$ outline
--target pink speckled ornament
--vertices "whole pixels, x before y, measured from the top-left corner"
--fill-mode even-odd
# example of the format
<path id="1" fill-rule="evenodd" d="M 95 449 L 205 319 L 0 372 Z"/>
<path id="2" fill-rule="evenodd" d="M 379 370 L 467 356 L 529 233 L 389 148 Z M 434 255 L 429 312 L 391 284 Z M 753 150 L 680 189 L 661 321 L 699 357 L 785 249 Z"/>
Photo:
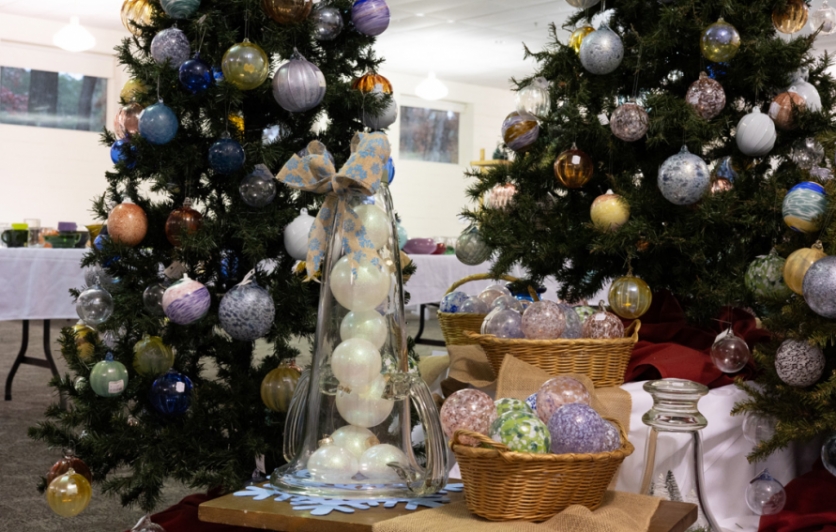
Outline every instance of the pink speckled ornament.
<path id="1" fill-rule="evenodd" d="M 622 338 L 624 335 L 624 327 L 619 317 L 612 313 L 608 312 L 604 309 L 602 304 L 597 312 L 584 321 L 582 331 L 583 338 L 598 339 L 609 339 Z"/>
<path id="2" fill-rule="evenodd" d="M 132 247 L 137 245 L 142 241 L 146 234 L 148 226 L 148 219 L 143 209 L 129 200 L 125 200 L 124 202 L 114 207 L 108 216 L 107 223 L 108 235 L 113 242 L 123 244 Z"/>
<path id="3" fill-rule="evenodd" d="M 563 376 L 559 376 L 546 381 L 541 387 L 537 393 L 536 402 L 536 409 L 538 417 L 546 424 L 557 409 L 566 404 L 578 403 L 589 405 L 591 398 L 589 392 L 580 381 L 570 377 Z"/>
<path id="4" fill-rule="evenodd" d="M 494 402 L 486 393 L 472 389 L 464 389 L 454 393 L 445 400 L 440 412 L 440 417 L 443 430 L 447 437 L 451 438 L 456 430 L 465 429 L 487 435 L 490 425 L 497 416 Z M 479 442 L 471 438 L 462 438 L 462 444 L 477 447 Z"/>
<path id="5" fill-rule="evenodd" d="M 560 337 L 564 330 L 566 325 L 566 318 L 564 312 L 557 303 L 550 301 L 539 301 L 531 304 L 525 311 L 522 317 L 522 331 L 526 339 L 556 339 Z"/>

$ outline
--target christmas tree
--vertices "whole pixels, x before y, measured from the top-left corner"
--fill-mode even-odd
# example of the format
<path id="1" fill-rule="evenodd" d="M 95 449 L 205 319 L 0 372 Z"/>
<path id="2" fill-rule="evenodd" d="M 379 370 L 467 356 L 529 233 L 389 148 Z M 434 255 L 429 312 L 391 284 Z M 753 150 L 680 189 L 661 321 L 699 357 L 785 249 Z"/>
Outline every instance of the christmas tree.
<path id="1" fill-rule="evenodd" d="M 62 345 L 71 373 L 51 382 L 69 401 L 66 411 L 54 404 L 29 435 L 57 447 L 71 448 L 89 466 L 102 492 L 119 495 L 124 505 L 137 503 L 146 511 L 154 507 L 167 477 L 194 487 L 239 488 L 255 469 L 257 457 L 264 457 L 266 472 L 283 462 L 281 455 L 285 404 L 266 408 L 259 391 L 266 374 L 300 354 L 290 343 L 292 336 L 314 333 L 319 284 L 309 281 L 285 248 L 282 231 L 305 207 L 316 208 L 322 197 L 279 186 L 273 177 L 287 160 L 314 139 L 324 143 L 338 168 L 348 159 L 353 132 L 363 129 L 362 117 L 377 116 L 391 100 L 352 89 L 352 82 L 380 65 L 372 49 L 374 38 L 386 25 L 352 9 L 352 0 L 334 0 L 318 4 L 313 13 L 311 0 L 126 0 L 122 17 L 132 34 L 117 49 L 118 58 L 133 77 L 124 90 L 115 132 L 105 131 L 101 140 L 112 148 L 116 169 L 107 173 L 108 191 L 93 204 L 99 219 L 111 221 L 84 262 L 113 298 L 113 314 L 97 326 L 99 337 L 83 328 L 63 331 Z M 206 295 L 208 310 L 171 291 L 157 284 L 179 280 L 184 272 L 193 280 L 173 287 Z M 102 389 L 94 367 L 118 362 L 124 366 L 124 377 Z M 262 359 L 254 357 L 254 338 L 265 338 L 273 351 Z M 177 304 L 205 317 L 178 315 Z M 87 307 L 88 324 L 102 317 Z M 243 288 L 249 297 L 228 297 Z M 103 362 L 110 352 L 114 362 Z"/>
<path id="2" fill-rule="evenodd" d="M 495 249 L 494 274 L 506 273 L 516 262 L 529 269 L 534 284 L 551 275 L 563 284 L 558 297 L 574 302 L 591 296 L 609 281 L 633 273 L 655 291 L 672 291 L 692 323 L 706 326 L 724 305 L 754 309 L 774 337 L 770 343 L 758 346 L 755 354 L 762 391 L 748 385 L 752 399 L 738 410 L 755 410 L 779 420 L 776 435 L 756 448 L 755 458 L 797 440 L 836 429 L 833 339 L 836 323 L 812 305 L 806 287 L 793 293 L 783 280 L 785 258 L 822 240 L 825 254 L 835 253 L 833 214 L 836 202 L 823 200 L 836 192 L 828 162 L 833 156 L 834 133 L 832 112 L 836 88 L 827 71 L 831 58 L 812 49 L 819 32 L 836 30 L 827 18 L 800 0 L 649 2 L 645 0 L 623 0 L 610 9 L 595 0 L 569 3 L 586 9 L 571 16 L 564 27 L 573 36 L 567 44 L 552 26 L 553 42 L 541 52 L 524 51 L 539 62 L 533 77 L 516 81 L 520 112 L 510 115 L 503 127 L 505 143 L 517 153 L 511 165 L 473 176 L 479 181 L 468 191 L 477 200 L 498 187 L 514 185 L 516 192 L 508 206 L 468 211 L 486 243 Z M 776 369 L 775 352 L 786 339 L 799 339 L 805 347 L 797 359 L 828 360 L 809 381 L 795 380 Z M 820 284 L 815 289 L 832 299 L 836 292 Z M 799 36 L 809 18 L 815 33 Z M 815 359 L 819 347 L 827 357 Z M 798 261 L 785 262 L 792 271 Z"/>

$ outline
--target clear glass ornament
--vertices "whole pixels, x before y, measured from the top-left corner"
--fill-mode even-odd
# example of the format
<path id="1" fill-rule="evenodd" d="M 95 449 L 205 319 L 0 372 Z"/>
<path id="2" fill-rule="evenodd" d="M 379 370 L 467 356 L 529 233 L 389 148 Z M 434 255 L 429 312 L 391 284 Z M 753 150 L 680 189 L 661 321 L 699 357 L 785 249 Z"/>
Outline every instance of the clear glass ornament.
<path id="1" fill-rule="evenodd" d="M 538 117 L 543 117 L 548 116 L 551 108 L 551 103 L 549 95 L 549 85 L 546 79 L 538 76 L 531 81 L 528 85 L 517 92 L 516 99 L 516 110 L 520 112 L 525 112 Z"/>
<path id="2" fill-rule="evenodd" d="M 99 285 L 95 285 L 82 292 L 79 296 L 76 303 L 76 310 L 79 318 L 91 327 L 95 327 L 103 323 L 113 314 L 114 308 L 114 304 L 112 295 Z"/>
<path id="3" fill-rule="evenodd" d="M 799 168 L 810 170 L 813 166 L 817 166 L 824 158 L 824 148 L 814 137 L 808 137 L 804 139 L 800 139 L 793 144 L 790 154 L 790 158 Z"/>
<path id="4" fill-rule="evenodd" d="M 829 6 L 828 1 L 824 0 L 819 8 L 810 15 L 810 24 L 813 31 L 821 30 L 821 34 L 828 35 L 833 34 L 836 30 L 836 8 Z"/>
<path id="5" fill-rule="evenodd" d="M 137 523 L 129 532 L 166 532 L 165 528 L 160 525 L 153 522 L 150 515 L 146 514 Z"/>
<path id="6" fill-rule="evenodd" d="M 753 412 L 747 412 L 744 416 L 742 427 L 744 438 L 751 443 L 756 445 L 763 441 L 771 439 L 775 433 L 775 420 L 774 418 Z"/>
<path id="7" fill-rule="evenodd" d="M 744 340 L 734 335 L 731 328 L 718 335 L 711 348 L 710 355 L 715 366 L 723 372 L 728 374 L 735 373 L 743 369 L 751 358 L 749 347 Z"/>
<path id="8" fill-rule="evenodd" d="M 484 242 L 478 229 L 475 225 L 467 229 L 458 237 L 455 248 L 457 258 L 463 263 L 467 265 L 473 266 L 481 264 L 490 258 L 492 251 L 490 247 Z"/>
<path id="9" fill-rule="evenodd" d="M 275 178 L 265 165 L 261 164 L 256 166 L 251 174 L 243 179 L 239 187 L 239 192 L 244 203 L 251 207 L 260 208 L 270 204 L 274 199 L 277 193 L 277 187 Z"/>
<path id="10" fill-rule="evenodd" d="M 758 515 L 771 515 L 780 512 L 783 508 L 786 502 L 786 493 L 782 484 L 771 476 L 766 468 L 757 477 L 753 479 L 747 487 L 745 493 L 747 505 L 751 511 Z"/>
<path id="11" fill-rule="evenodd" d="M 836 433 L 834 433 L 826 440 L 822 447 L 821 453 L 821 457 L 823 464 L 827 471 L 836 476 Z"/>

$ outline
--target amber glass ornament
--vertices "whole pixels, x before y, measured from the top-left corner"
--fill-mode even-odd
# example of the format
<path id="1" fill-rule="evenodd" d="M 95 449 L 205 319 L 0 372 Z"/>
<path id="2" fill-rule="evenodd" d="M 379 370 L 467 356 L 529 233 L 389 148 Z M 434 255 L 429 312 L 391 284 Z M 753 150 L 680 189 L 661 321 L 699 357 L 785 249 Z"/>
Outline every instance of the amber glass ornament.
<path id="1" fill-rule="evenodd" d="M 304 21 L 310 13 L 313 6 L 312 0 L 262 0 L 262 6 L 264 11 L 271 19 L 280 24 L 294 24 Z"/>
<path id="2" fill-rule="evenodd" d="M 569 42 L 569 46 L 577 53 L 579 53 L 581 44 L 584 38 L 591 33 L 595 31 L 594 27 L 590 25 L 585 25 L 576 29 L 571 35 Z"/>
<path id="3" fill-rule="evenodd" d="M 120 93 L 121 100 L 125 102 L 131 102 L 136 100 L 142 96 L 148 93 L 148 87 L 140 81 L 134 78 L 130 78 L 124 85 Z"/>
<path id="4" fill-rule="evenodd" d="M 79 358 L 84 361 L 89 360 L 93 355 L 94 351 L 94 347 L 91 341 L 96 335 L 96 331 L 81 321 L 79 321 L 72 329 L 76 336 L 75 344 L 77 348 Z"/>
<path id="5" fill-rule="evenodd" d="M 806 100 L 791 87 L 788 91 L 778 94 L 775 98 L 770 106 L 768 114 L 778 128 L 788 130 L 795 128 L 794 117 L 796 110 L 804 110 L 806 107 Z"/>
<path id="6" fill-rule="evenodd" d="M 801 30 L 805 25 L 808 19 L 808 7 L 804 0 L 788 0 L 784 8 L 777 8 L 773 11 L 772 16 L 773 25 L 777 31 L 787 34 L 792 34 Z"/>
<path id="7" fill-rule="evenodd" d="M 609 291 L 608 299 L 611 310 L 619 316 L 626 319 L 634 319 L 639 317 L 646 313 L 650 306 L 652 301 L 652 293 L 647 283 L 642 279 L 635 277 L 630 272 L 628 275 L 614 280 Z"/>
<path id="8" fill-rule="evenodd" d="M 593 163 L 590 157 L 584 152 L 579 150 L 574 143 L 572 148 L 560 154 L 554 164 L 554 172 L 557 179 L 562 185 L 568 188 L 581 188 L 592 178 L 593 172 Z"/>
<path id="9" fill-rule="evenodd" d="M 374 73 L 368 73 L 353 81 L 351 89 L 358 90 L 363 93 L 381 92 L 385 94 L 392 94 L 393 88 L 388 79 L 381 75 Z"/>
<path id="10" fill-rule="evenodd" d="M 267 407 L 272 410 L 278 412 L 287 412 L 295 389 L 300 377 L 300 372 L 289 364 L 282 363 L 281 365 L 267 374 L 262 382 L 260 391 L 262 400 Z"/>
<path id="11" fill-rule="evenodd" d="M 228 118 L 229 124 L 237 136 L 242 139 L 245 132 L 245 123 L 244 116 L 242 112 L 238 111 L 239 112 L 232 112 L 228 114 Z"/>
<path id="12" fill-rule="evenodd" d="M 76 472 L 73 468 L 69 468 L 64 474 L 55 478 L 49 485 L 46 492 L 47 501 L 51 509 L 57 514 L 63 517 L 72 517 L 78 515 L 88 506 L 92 496 L 92 488 L 90 482 L 82 475 Z"/>
<path id="13" fill-rule="evenodd" d="M 783 270 L 783 278 L 786 285 L 796 294 L 803 295 L 802 285 L 804 277 L 810 267 L 818 260 L 827 256 L 823 251 L 822 243 L 818 241 L 810 248 L 806 248 L 798 249 L 788 256 L 785 262 Z"/>
<path id="14" fill-rule="evenodd" d="M 92 474 L 89 468 L 80 458 L 68 453 L 65 457 L 55 463 L 51 468 L 46 477 L 47 486 L 51 484 L 54 479 L 63 475 L 70 469 L 81 475 L 88 480 L 88 482 L 92 484 Z"/>
<path id="15" fill-rule="evenodd" d="M 173 365 L 175 357 L 171 348 L 162 341 L 161 337 L 157 336 L 150 336 L 146 334 L 133 346 L 134 354 L 133 367 L 140 375 L 148 377 L 154 377 L 166 373 Z"/>
<path id="16" fill-rule="evenodd" d="M 147 217 L 143 209 L 129 200 L 125 200 L 124 202 L 114 207 L 109 214 L 107 221 L 108 235 L 113 242 L 131 247 L 135 246 L 141 242 L 147 233 L 148 223 Z"/>
<path id="17" fill-rule="evenodd" d="M 153 12 L 153 4 L 152 0 L 124 0 L 121 10 L 121 19 L 124 27 L 134 35 L 138 36 L 142 34 L 141 30 L 134 26 L 131 22 L 141 25 L 150 25 Z"/>
<path id="18" fill-rule="evenodd" d="M 165 231 L 168 240 L 173 246 L 178 247 L 181 245 L 181 236 L 185 233 L 192 235 L 199 231 L 202 225 L 202 215 L 196 210 L 191 208 L 191 200 L 187 198 L 184 202 L 183 206 L 172 211 L 166 222 Z"/>
<path id="19" fill-rule="evenodd" d="M 114 131 L 119 139 L 138 134 L 139 116 L 144 108 L 140 104 L 133 102 L 121 108 L 114 119 Z"/>

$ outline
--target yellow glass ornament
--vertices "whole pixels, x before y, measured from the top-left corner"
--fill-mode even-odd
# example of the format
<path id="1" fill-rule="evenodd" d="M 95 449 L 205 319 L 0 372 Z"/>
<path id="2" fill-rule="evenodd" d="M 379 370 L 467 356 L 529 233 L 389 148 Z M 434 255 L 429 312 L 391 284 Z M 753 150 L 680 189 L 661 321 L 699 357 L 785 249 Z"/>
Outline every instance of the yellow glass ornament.
<path id="1" fill-rule="evenodd" d="M 803 295 L 802 287 L 804 277 L 810 267 L 814 263 L 827 255 L 823 251 L 822 242 L 817 242 L 810 248 L 803 248 L 795 251 L 787 257 L 783 270 L 783 278 L 786 285 L 796 294 Z"/>
<path id="2" fill-rule="evenodd" d="M 593 163 L 591 159 L 587 154 L 580 150 L 573 144 L 572 148 L 560 154 L 554 164 L 554 172 L 556 177 L 561 184 L 568 188 L 580 188 L 584 185 L 592 178 L 593 172 Z"/>
<path id="3" fill-rule="evenodd" d="M 46 498 L 49 506 L 55 513 L 63 517 L 72 517 L 78 515 L 89 505 L 92 495 L 92 488 L 87 479 L 70 468 L 67 472 L 53 480 L 49 485 L 46 492 Z"/>
<path id="4" fill-rule="evenodd" d="M 171 348 L 163 343 L 162 339 L 158 336 L 150 336 L 145 334 L 142 339 L 134 345 L 134 352 L 133 367 L 140 375 L 147 376 L 158 376 L 168 371 L 173 365 L 175 357 Z"/>
<path id="5" fill-rule="evenodd" d="M 267 407 L 272 410 L 278 412 L 287 412 L 292 397 L 300 376 L 299 371 L 288 364 L 282 363 L 278 367 L 267 374 L 262 382 L 260 391 L 262 400 Z"/>
<path id="6" fill-rule="evenodd" d="M 124 0 L 121 10 L 121 19 L 124 27 L 135 36 L 141 35 L 142 31 L 138 28 L 134 26 L 131 22 L 141 25 L 150 25 L 153 13 L 153 3 L 149 0 Z"/>
<path id="7" fill-rule="evenodd" d="M 241 43 L 235 44 L 227 50 L 223 57 L 221 66 L 225 80 L 237 88 L 244 91 L 257 88 L 268 78 L 270 62 L 268 57 L 261 47 L 246 39 Z"/>
<path id="8" fill-rule="evenodd" d="M 807 4 L 802 0 L 788 0 L 783 9 L 777 8 L 773 11 L 772 16 L 773 25 L 777 31 L 786 34 L 792 34 L 802 30 L 808 19 L 809 12 Z"/>
<path id="9" fill-rule="evenodd" d="M 84 361 L 90 360 L 94 352 L 94 346 L 90 340 L 96 336 L 96 331 L 81 321 L 72 327 L 76 337 L 75 343 L 77 348 L 79 358 Z"/>
<path id="10" fill-rule="evenodd" d="M 578 28 L 571 34 L 569 42 L 569 46 L 577 53 L 579 53 L 580 47 L 583 40 L 586 36 L 595 31 L 594 27 L 590 25 L 585 25 L 579 28 Z"/>
<path id="11" fill-rule="evenodd" d="M 147 94 L 148 88 L 145 84 L 135 78 L 131 78 L 124 85 L 120 93 L 120 99 L 126 103 L 138 100 L 140 96 Z"/>
<path id="12" fill-rule="evenodd" d="M 736 55 L 740 46 L 740 36 L 735 27 L 720 18 L 717 22 L 707 27 L 703 32 L 701 36 L 701 50 L 704 56 L 709 60 L 715 62 L 723 62 L 728 61 Z"/>
<path id="13" fill-rule="evenodd" d="M 643 315 L 650 307 L 652 300 L 652 293 L 647 283 L 641 279 L 633 276 L 631 272 L 628 275 L 614 280 L 609 291 L 608 301 L 612 311 L 622 318 L 629 319 L 634 319 Z"/>
<path id="14" fill-rule="evenodd" d="M 630 206 L 623 197 L 608 190 L 607 193 L 596 198 L 593 202 L 590 209 L 590 216 L 594 226 L 598 230 L 606 232 L 615 231 L 625 224 L 629 219 L 630 215 Z"/>
<path id="15" fill-rule="evenodd" d="M 243 113 L 239 111 L 231 112 L 228 116 L 228 120 L 235 132 L 239 137 L 243 137 L 245 130 L 245 122 Z"/>

